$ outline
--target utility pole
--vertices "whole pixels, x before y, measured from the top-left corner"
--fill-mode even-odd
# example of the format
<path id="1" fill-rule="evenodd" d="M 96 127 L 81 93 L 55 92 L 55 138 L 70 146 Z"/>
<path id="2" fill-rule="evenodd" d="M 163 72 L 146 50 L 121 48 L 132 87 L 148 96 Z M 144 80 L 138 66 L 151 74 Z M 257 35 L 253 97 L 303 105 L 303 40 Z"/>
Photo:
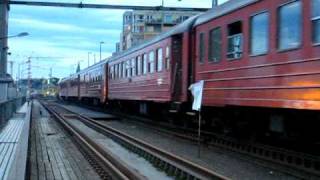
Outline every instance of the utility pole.
<path id="1" fill-rule="evenodd" d="M 88 68 L 90 65 L 90 56 L 91 52 L 88 52 L 88 59 L 87 57 L 88 64 Z"/>
<path id="2" fill-rule="evenodd" d="M 26 62 L 28 66 L 27 71 L 28 69 L 28 84 L 27 97 L 30 97 L 31 91 L 31 80 L 32 76 L 31 69 L 31 57 L 28 57 L 28 58 L 27 62 Z"/>
<path id="3" fill-rule="evenodd" d="M 104 44 L 104 42 L 102 40 L 100 43 L 100 57 L 99 61 L 103 60 L 102 59 L 102 44 Z"/>
<path id="4" fill-rule="evenodd" d="M 50 84 L 50 83 L 52 76 L 52 69 L 53 71 L 52 67 L 50 67 L 49 76 L 48 84 Z"/>

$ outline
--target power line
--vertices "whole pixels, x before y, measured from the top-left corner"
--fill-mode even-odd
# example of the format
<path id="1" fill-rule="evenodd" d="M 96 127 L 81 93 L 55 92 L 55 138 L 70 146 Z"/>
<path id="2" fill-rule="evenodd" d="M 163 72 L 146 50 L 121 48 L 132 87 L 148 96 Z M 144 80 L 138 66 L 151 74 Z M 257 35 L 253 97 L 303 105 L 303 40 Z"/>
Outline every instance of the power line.
<path id="1" fill-rule="evenodd" d="M 82 3 L 75 3 L 55 2 L 51 2 L 31 1 L 9 1 L 10 6 L 11 5 L 19 5 L 38 6 L 61 7 L 78 8 L 86 8 L 105 9 L 122 9 L 141 10 L 155 10 L 174 11 L 205 11 L 210 10 L 207 8 L 194 8 L 174 7 L 152 6 L 143 6 L 123 5 L 117 5 L 97 4 L 87 4 L 80 2 Z"/>

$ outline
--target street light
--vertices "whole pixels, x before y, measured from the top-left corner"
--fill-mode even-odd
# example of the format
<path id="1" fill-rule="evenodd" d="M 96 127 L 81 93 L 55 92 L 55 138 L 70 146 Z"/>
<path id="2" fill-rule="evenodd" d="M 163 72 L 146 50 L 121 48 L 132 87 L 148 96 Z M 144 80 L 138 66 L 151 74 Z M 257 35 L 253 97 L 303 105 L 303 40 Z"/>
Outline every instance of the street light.
<path id="1" fill-rule="evenodd" d="M 98 44 L 100 44 L 100 62 L 102 58 L 101 53 L 101 47 L 103 43 L 104 45 L 104 42 L 102 41 Z"/>
<path id="2" fill-rule="evenodd" d="M 24 32 L 20 33 L 16 35 L 8 36 L 4 37 L 0 37 L 1 40 L 4 39 L 12 38 L 17 37 L 22 37 L 27 36 L 30 34 L 27 32 Z"/>

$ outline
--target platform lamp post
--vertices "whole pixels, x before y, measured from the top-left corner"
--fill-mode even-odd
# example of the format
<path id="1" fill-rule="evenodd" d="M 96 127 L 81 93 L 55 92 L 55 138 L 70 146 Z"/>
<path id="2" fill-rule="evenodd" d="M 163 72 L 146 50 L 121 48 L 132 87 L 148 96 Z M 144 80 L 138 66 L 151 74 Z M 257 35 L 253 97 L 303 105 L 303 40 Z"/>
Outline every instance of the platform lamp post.
<path id="1" fill-rule="evenodd" d="M 0 101 L 2 100 L 6 100 L 8 97 L 7 90 L 7 86 L 6 84 L 11 82 L 12 81 L 8 79 L 6 75 L 7 73 L 7 50 L 9 49 L 6 45 L 7 39 L 11 38 L 28 36 L 30 34 L 26 32 L 22 32 L 16 35 L 6 36 L 0 37 L 0 48 L 1 46 L 0 53 L 0 89 L 1 93 L 0 97 Z"/>
<path id="2" fill-rule="evenodd" d="M 5 79 L 6 72 L 7 74 L 6 67 L 7 63 L 5 59 L 6 54 L 5 52 L 10 48 L 6 47 L 2 47 L 0 54 L 0 60 L 1 58 L 0 65 L 0 76 L 3 76 Z M 1 42 L 3 40 L 7 41 L 6 40 L 10 38 L 21 37 L 27 36 L 30 34 L 27 32 L 23 32 L 16 35 L 12 35 L 10 36 L 0 37 Z"/>
<path id="3" fill-rule="evenodd" d="M 27 36 L 30 34 L 27 32 L 23 32 L 21 33 L 20 33 L 16 35 L 8 36 L 4 37 L 0 37 L 0 40 L 12 38 L 17 37 L 22 37 Z"/>
<path id="4" fill-rule="evenodd" d="M 99 43 L 100 47 L 100 57 L 99 61 L 103 60 L 102 59 L 102 44 L 106 43 L 102 41 Z"/>

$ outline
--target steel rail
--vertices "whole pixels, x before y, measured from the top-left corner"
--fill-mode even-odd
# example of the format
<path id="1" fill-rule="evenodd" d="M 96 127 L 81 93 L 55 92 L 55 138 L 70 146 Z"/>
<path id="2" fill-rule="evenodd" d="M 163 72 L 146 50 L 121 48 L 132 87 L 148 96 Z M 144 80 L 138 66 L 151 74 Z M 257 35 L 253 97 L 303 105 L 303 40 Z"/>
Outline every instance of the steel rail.
<path id="1" fill-rule="evenodd" d="M 263 161 L 276 164 L 284 167 L 284 169 L 280 171 L 290 174 L 294 175 L 298 177 L 304 178 L 310 175 L 320 176 L 320 157 L 304 153 L 273 146 L 257 143 L 247 143 L 238 141 L 231 137 L 227 137 L 217 134 L 205 132 L 202 132 L 201 135 L 202 136 L 201 141 L 204 142 L 204 137 L 212 139 L 208 143 L 207 141 L 207 145 L 220 148 L 228 151 L 242 154 L 252 158 L 256 158 Z M 145 126 L 166 135 L 175 136 L 184 139 L 189 140 L 193 142 L 198 140 L 197 133 L 196 131 L 190 129 L 186 129 L 179 127 L 175 127 L 164 124 L 156 124 L 147 119 L 135 116 L 133 117 L 128 115 L 117 113 L 112 112 L 111 114 L 125 118 L 134 119 L 136 123 Z M 88 106 L 84 107 L 100 111 L 98 109 Z M 265 166 L 263 163 L 255 163 Z M 293 171 L 298 171 L 301 173 L 296 173 Z"/>
<path id="2" fill-rule="evenodd" d="M 145 177 L 144 177 L 133 170 L 129 167 L 125 165 L 122 161 L 111 156 L 108 151 L 107 151 L 99 145 L 92 140 L 82 132 L 78 129 L 69 123 L 68 122 L 61 114 L 48 105 L 46 105 L 42 102 L 40 103 L 60 122 L 67 131 L 71 133 L 73 137 L 88 149 L 95 155 L 95 157 L 99 159 L 99 162 L 101 162 L 105 171 L 111 171 L 112 175 L 117 179 L 128 180 L 138 180 L 145 179 Z"/>
<path id="3" fill-rule="evenodd" d="M 150 144 L 108 126 L 83 115 L 69 110 L 64 107 L 58 106 L 63 109 L 69 112 L 68 115 L 69 117 L 71 113 L 76 114 L 80 121 L 88 126 L 109 137 L 121 144 L 132 151 L 144 157 L 151 162 L 156 166 L 163 169 L 168 173 L 178 178 L 187 179 L 206 179 L 210 180 L 214 179 L 225 180 L 230 179 L 226 177 L 201 166 L 185 159 L 173 154 L 160 149 Z"/>

